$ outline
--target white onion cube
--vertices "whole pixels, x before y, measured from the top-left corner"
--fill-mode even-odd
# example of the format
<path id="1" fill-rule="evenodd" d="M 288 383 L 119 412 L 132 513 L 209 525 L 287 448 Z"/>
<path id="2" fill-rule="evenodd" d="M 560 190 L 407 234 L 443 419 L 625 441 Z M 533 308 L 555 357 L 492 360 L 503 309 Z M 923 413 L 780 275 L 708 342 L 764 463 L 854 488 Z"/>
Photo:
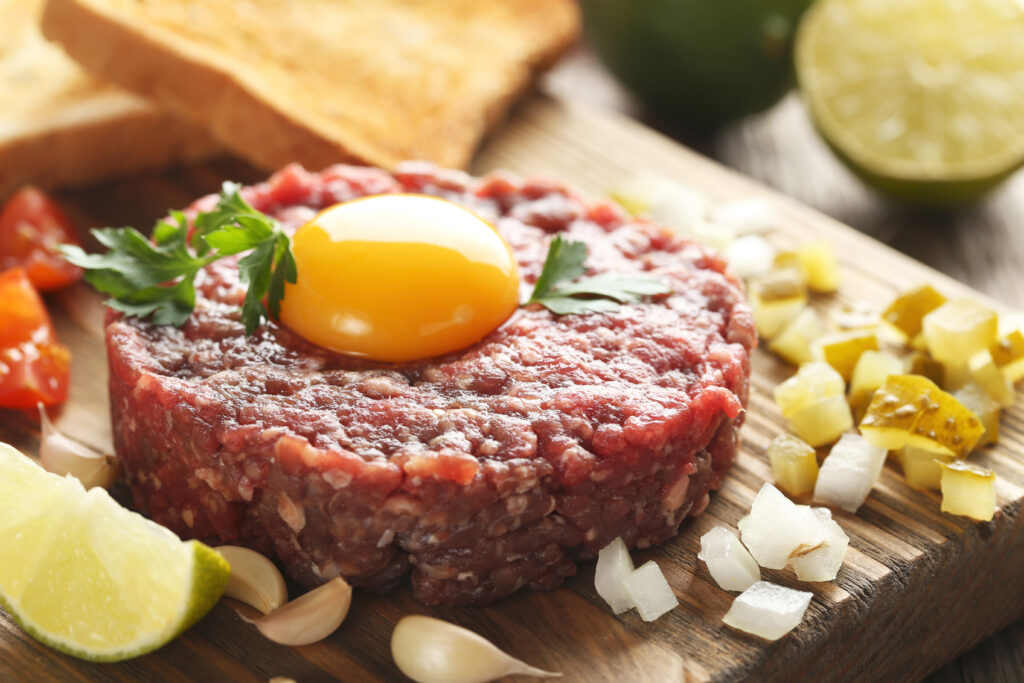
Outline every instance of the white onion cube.
<path id="1" fill-rule="evenodd" d="M 626 589 L 626 581 L 634 573 L 634 566 L 624 541 L 619 537 L 599 552 L 595 572 L 595 587 L 597 592 L 609 605 L 616 615 L 626 611 L 634 606 L 633 600 Z"/>
<path id="2" fill-rule="evenodd" d="M 766 232 L 780 227 L 784 221 L 778 209 L 767 200 L 759 198 L 749 198 L 725 202 L 715 207 L 711 214 L 711 220 L 732 226 L 742 234 Z"/>
<path id="3" fill-rule="evenodd" d="M 626 588 L 639 614 L 644 621 L 652 621 L 679 605 L 678 601 L 658 565 L 652 559 L 632 572 L 625 582 Z"/>
<path id="4" fill-rule="evenodd" d="M 730 609 L 724 617 L 723 622 L 732 627 L 771 640 L 777 640 L 797 626 L 803 617 L 812 597 L 812 593 L 793 590 L 767 582 L 759 581 L 737 597 Z"/>
<path id="5" fill-rule="evenodd" d="M 703 220 L 707 213 L 707 204 L 702 195 L 683 185 L 673 183 L 673 187 L 656 199 L 649 207 L 649 213 L 652 218 L 661 223 L 680 232 L 689 232 L 694 224 Z"/>
<path id="6" fill-rule="evenodd" d="M 862 505 L 880 476 L 887 454 L 886 449 L 869 444 L 860 434 L 846 433 L 839 440 L 825 459 L 820 469 L 814 492 L 814 500 L 836 506 L 853 513 Z"/>
<path id="7" fill-rule="evenodd" d="M 825 539 L 824 528 L 809 506 L 795 504 L 770 483 L 765 483 L 753 502 L 750 514 L 739 521 L 738 525 L 743 543 L 757 562 L 764 568 L 783 569 L 793 553 L 814 548 L 822 544 Z"/>
<path id="8" fill-rule="evenodd" d="M 804 554 L 796 555 L 790 558 L 790 562 L 799 580 L 813 582 L 831 581 L 835 579 L 846 555 L 849 544 L 849 538 L 836 521 L 832 517 L 831 511 L 825 508 L 814 508 L 813 512 L 819 519 L 825 531 L 825 541 L 821 546 Z"/>
<path id="9" fill-rule="evenodd" d="M 773 268 L 776 250 L 767 240 L 758 235 L 745 235 L 732 242 L 726 250 L 725 256 L 732 270 L 740 277 L 746 279 L 765 274 Z"/>
<path id="10" fill-rule="evenodd" d="M 720 252 L 724 253 L 730 245 L 738 236 L 735 229 L 729 225 L 711 223 L 706 221 L 701 220 L 696 222 L 690 226 L 689 233 L 696 240 L 715 249 Z"/>
<path id="11" fill-rule="evenodd" d="M 722 589 L 741 592 L 760 580 L 760 568 L 750 553 L 742 544 L 734 532 L 722 526 L 716 526 L 701 537 L 701 550 L 697 557 L 705 562 L 712 577 Z"/>
<path id="12" fill-rule="evenodd" d="M 640 174 L 632 177 L 611 191 L 610 194 L 634 214 L 645 214 L 673 229 L 687 233 L 693 224 L 706 218 L 709 208 L 708 201 L 703 194 L 688 186 L 665 177 L 651 174 Z"/>

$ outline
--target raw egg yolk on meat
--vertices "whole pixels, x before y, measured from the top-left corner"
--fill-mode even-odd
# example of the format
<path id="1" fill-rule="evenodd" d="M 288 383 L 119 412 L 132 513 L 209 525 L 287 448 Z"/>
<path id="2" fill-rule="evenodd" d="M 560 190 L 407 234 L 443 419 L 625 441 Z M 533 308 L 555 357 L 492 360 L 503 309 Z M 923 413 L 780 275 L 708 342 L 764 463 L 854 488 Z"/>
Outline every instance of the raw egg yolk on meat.
<path id="1" fill-rule="evenodd" d="M 446 200 L 423 195 L 397 194 L 371 196 L 331 206 L 300 228 L 292 238 L 298 276 L 296 284 L 286 286 L 279 319 L 308 341 L 339 352 L 380 361 L 401 362 L 454 352 L 475 343 L 502 324 L 517 308 L 519 282 L 516 261 L 508 245 L 492 226 L 472 212 Z"/>

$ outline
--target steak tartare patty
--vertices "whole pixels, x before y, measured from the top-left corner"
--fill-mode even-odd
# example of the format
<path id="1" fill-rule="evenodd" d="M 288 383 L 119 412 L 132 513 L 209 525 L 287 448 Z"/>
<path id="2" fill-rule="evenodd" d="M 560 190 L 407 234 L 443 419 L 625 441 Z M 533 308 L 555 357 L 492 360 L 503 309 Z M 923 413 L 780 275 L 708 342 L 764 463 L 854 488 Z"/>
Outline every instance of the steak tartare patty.
<path id="1" fill-rule="evenodd" d="M 437 195 L 459 203 L 492 222 L 511 245 L 519 263 L 524 299 L 539 274 L 550 239 L 558 232 L 589 245 L 588 272 L 650 273 L 672 287 L 674 293 L 605 313 L 557 316 L 536 305 L 519 309 L 500 328 L 462 352 L 399 365 L 375 363 L 329 352 L 270 322 L 247 338 L 238 312 L 245 293 L 235 259 L 218 261 L 198 275 L 196 309 L 182 329 L 109 315 L 106 327 L 115 446 L 138 508 L 184 537 L 247 545 L 281 560 L 291 577 L 310 587 L 340 575 L 371 590 L 390 590 L 410 571 L 415 597 L 427 603 L 483 605 L 525 587 L 550 591 L 618 535 L 631 547 L 645 547 L 672 537 L 685 516 L 701 513 L 734 459 L 748 388 L 750 352 L 757 340 L 741 286 L 716 253 L 649 222 L 632 220 L 610 202 L 589 203 L 562 184 L 495 174 L 481 179 L 412 162 L 395 172 L 337 165 L 315 175 L 293 166 L 242 192 L 253 205 L 294 230 L 331 204 L 370 194 L 401 192 Z M 212 208 L 214 196 L 194 203 L 191 212 Z"/>

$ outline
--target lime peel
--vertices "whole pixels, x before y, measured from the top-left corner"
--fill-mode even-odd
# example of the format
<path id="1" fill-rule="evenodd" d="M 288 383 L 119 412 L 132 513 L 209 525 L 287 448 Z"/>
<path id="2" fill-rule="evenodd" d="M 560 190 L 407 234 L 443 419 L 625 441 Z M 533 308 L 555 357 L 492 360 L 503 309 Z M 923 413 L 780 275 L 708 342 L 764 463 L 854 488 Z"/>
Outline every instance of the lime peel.
<path id="1" fill-rule="evenodd" d="M 969 12 L 950 0 L 820 0 L 807 12 L 796 37 L 795 58 L 798 81 L 817 129 L 841 159 L 869 184 L 903 198 L 926 203 L 949 203 L 975 199 L 1007 177 L 1024 162 L 1024 81 L 1018 75 L 1024 71 L 1024 5 L 1014 0 L 991 0 L 972 4 Z"/>
<path id="2" fill-rule="evenodd" d="M 209 547 L 195 541 L 182 542 L 170 531 L 117 504 L 102 487 L 86 491 L 78 480 L 48 473 L 9 445 L 0 443 L 0 495 L 8 502 L 0 511 L 0 533 L 6 548 L 0 560 L 0 604 L 30 636 L 62 652 L 91 661 L 118 661 L 153 651 L 173 639 L 207 613 L 221 596 L 231 571 L 227 561 Z"/>

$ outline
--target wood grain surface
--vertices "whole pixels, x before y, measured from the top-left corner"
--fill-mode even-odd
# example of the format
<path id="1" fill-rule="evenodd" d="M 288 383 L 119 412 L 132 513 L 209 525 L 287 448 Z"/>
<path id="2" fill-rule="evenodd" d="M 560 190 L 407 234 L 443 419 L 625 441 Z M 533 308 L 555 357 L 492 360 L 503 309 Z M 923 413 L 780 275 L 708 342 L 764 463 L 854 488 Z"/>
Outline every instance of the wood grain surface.
<path id="1" fill-rule="evenodd" d="M 682 605 L 651 625 L 631 613 L 615 618 L 593 591 L 593 566 L 586 566 L 558 592 L 518 595 L 483 609 L 428 608 L 413 601 L 407 588 L 385 597 L 358 593 L 346 623 L 326 641 L 302 648 L 284 648 L 267 642 L 239 620 L 225 600 L 184 636 L 154 654 L 115 665 L 90 665 L 53 652 L 25 636 L 6 616 L 0 618 L 0 680 L 261 680 L 284 675 L 300 681 L 401 680 L 387 652 L 392 625 L 404 614 L 429 613 L 467 626 L 535 665 L 564 672 L 566 681 L 805 680 L 917 679 L 1018 617 L 1024 609 L 1024 517 L 1024 409 L 1007 410 L 1001 443 L 977 458 L 999 471 L 999 515 L 988 524 L 940 514 L 937 495 L 909 490 L 896 470 L 887 467 L 878 486 L 858 515 L 836 514 L 852 541 L 846 563 L 835 583 L 798 584 L 790 572 L 764 571 L 765 579 L 815 592 L 802 626 L 778 643 L 768 643 L 728 629 L 720 621 L 733 596 L 717 588 L 696 556 L 700 534 L 719 522 L 734 528 L 770 471 L 762 452 L 783 422 L 770 400 L 772 387 L 793 370 L 765 352 L 756 351 L 749 413 L 738 463 L 704 516 L 684 524 L 678 537 L 660 547 L 634 553 L 635 561 L 658 560 Z M 771 200 L 786 217 L 785 226 L 771 237 L 785 247 L 812 236 L 832 242 L 842 259 L 844 285 L 839 295 L 815 301 L 824 312 L 861 299 L 880 305 L 902 288 L 928 280 L 949 294 L 966 292 L 964 285 L 928 269 L 861 234 L 696 155 L 629 121 L 539 97 L 522 107 L 479 156 L 474 171 L 503 167 L 519 172 L 548 174 L 570 181 L 595 196 L 638 170 L 655 171 L 692 184 L 718 199 L 759 195 Z M 164 211 L 215 189 L 225 177 L 251 182 L 259 174 L 230 160 L 63 195 L 62 200 L 80 224 L 149 224 Z M 101 448 L 109 443 L 103 350 L 90 307 L 96 303 L 80 290 L 56 302 L 59 331 L 74 350 L 72 398 L 57 420 L 64 433 Z M 34 452 L 38 428 L 29 416 L 0 419 L 0 438 Z"/>
<path id="2" fill-rule="evenodd" d="M 584 43 L 566 58 L 546 78 L 545 89 L 557 96 L 598 109 L 623 113 L 704 154 L 877 239 L 922 262 L 1016 309 L 1024 308 L 1024 172 L 1020 172 L 977 204 L 946 210 L 925 210 L 896 203 L 867 188 L 831 153 L 813 127 L 798 94 L 794 92 L 763 113 L 750 116 L 711 134 L 688 131 L 648 110 L 617 83 Z M 954 683 L 964 681 L 1024 681 L 1024 620 L 1010 627 L 933 674 L 929 683 Z"/>

